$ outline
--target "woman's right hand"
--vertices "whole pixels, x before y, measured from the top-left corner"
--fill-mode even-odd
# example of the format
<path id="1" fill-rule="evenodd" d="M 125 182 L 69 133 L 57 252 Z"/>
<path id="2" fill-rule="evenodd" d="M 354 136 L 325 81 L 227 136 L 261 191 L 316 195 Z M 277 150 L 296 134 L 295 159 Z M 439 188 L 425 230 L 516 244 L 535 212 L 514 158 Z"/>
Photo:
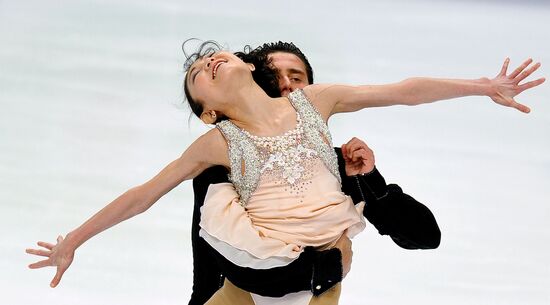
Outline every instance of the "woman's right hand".
<path id="1" fill-rule="evenodd" d="M 50 284 L 52 288 L 56 287 L 59 283 L 64 273 L 69 267 L 73 261 L 75 249 L 74 249 L 67 244 L 62 236 L 58 236 L 56 245 L 40 241 L 36 244 L 43 248 L 37 249 L 26 249 L 26 253 L 46 257 L 48 258 L 29 265 L 29 269 L 36 269 L 51 266 L 57 267 L 57 271 Z"/>

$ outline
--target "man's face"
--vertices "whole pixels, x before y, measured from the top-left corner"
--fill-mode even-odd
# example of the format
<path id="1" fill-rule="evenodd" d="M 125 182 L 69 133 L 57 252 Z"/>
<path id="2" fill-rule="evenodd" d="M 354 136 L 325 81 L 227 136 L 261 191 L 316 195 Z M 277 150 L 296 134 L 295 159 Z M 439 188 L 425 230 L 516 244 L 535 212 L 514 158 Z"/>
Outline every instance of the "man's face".
<path id="1" fill-rule="evenodd" d="M 268 55 L 268 59 L 271 60 L 271 65 L 276 69 L 279 87 L 282 96 L 286 96 L 291 92 L 297 89 L 301 89 L 310 84 L 307 76 L 305 64 L 294 54 L 280 51 L 282 52 L 275 52 Z"/>

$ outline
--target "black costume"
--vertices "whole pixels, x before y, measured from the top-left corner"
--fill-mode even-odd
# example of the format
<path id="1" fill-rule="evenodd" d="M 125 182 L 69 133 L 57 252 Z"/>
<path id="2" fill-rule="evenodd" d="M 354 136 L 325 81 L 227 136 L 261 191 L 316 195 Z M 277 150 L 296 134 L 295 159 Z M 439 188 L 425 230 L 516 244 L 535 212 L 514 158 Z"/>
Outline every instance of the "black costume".
<path id="1" fill-rule="evenodd" d="M 317 296 L 342 280 L 341 252 L 336 248 L 319 252 L 308 247 L 296 260 L 286 266 L 263 270 L 258 270 L 235 265 L 223 257 L 199 236 L 200 208 L 203 204 L 209 185 L 228 181 L 228 171 L 223 167 L 217 166 L 208 169 L 193 180 L 195 199 L 192 228 L 192 239 L 194 272 L 193 276 L 193 291 L 189 305 L 204 304 L 223 283 L 224 276 L 237 286 L 247 291 L 266 296 L 278 297 L 292 292 L 310 290 Z M 378 230 L 381 235 L 389 235 L 398 246 L 407 249 L 433 249 L 439 246 L 441 233 L 434 216 L 428 208 L 410 196 L 403 193 L 400 187 L 394 184 L 387 185 L 384 179 L 375 167 L 371 173 L 349 177 L 345 173 L 345 163 L 340 149 L 336 148 L 339 164 L 343 192 L 352 197 L 354 203 L 365 201 L 364 215 Z"/>

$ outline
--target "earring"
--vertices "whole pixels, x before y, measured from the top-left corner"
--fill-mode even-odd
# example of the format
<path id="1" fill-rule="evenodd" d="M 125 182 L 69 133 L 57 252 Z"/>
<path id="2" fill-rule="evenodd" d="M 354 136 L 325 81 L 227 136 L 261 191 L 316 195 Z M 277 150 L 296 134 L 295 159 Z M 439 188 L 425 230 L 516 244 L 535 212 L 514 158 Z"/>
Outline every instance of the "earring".
<path id="1" fill-rule="evenodd" d="M 214 120 L 215 121 L 217 116 L 215 111 L 211 111 L 211 116 Z"/>

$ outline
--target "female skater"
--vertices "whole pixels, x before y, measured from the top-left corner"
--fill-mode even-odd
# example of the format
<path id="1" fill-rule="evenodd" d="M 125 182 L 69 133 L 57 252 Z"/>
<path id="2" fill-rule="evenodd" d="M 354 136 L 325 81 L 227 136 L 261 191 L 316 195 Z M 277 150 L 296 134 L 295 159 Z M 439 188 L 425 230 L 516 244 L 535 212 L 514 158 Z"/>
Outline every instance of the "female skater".
<path id="1" fill-rule="evenodd" d="M 229 52 L 219 52 L 198 59 L 190 68 L 184 83 L 194 110 L 199 109 L 200 117 L 205 123 L 214 123 L 221 117 L 229 118 L 198 139 L 176 160 L 171 163 L 151 180 L 124 193 L 63 239 L 59 236 L 57 245 L 39 242 L 46 250 L 28 249 L 29 253 L 48 257 L 34 264 L 30 268 L 57 266 L 57 272 L 51 284 L 54 288 L 72 262 L 75 250 L 92 236 L 122 221 L 145 211 L 162 196 L 183 181 L 192 178 L 206 168 L 215 165 L 223 165 L 231 170 L 231 179 L 240 197 L 234 206 L 245 207 L 261 238 L 265 237 L 265 246 L 244 244 L 232 259 L 247 261 L 247 254 L 259 268 L 289 263 L 305 246 L 328 247 L 348 229 L 352 231 L 361 228 L 361 220 L 351 203 L 340 193 L 336 163 L 326 122 L 334 113 L 355 111 L 368 107 L 394 105 L 398 99 L 401 104 L 412 105 L 467 95 L 488 95 L 497 103 L 528 113 L 528 108 L 514 101 L 513 97 L 525 90 L 543 83 L 543 78 L 522 85 L 518 84 L 538 68 L 537 64 L 526 70 L 529 60 L 509 75 L 506 75 L 508 60 L 504 65 L 500 74 L 493 80 L 483 79 L 474 82 L 454 80 L 414 79 L 401 84 L 373 86 L 311 85 L 287 98 L 270 98 L 254 82 L 250 72 L 254 67 L 246 64 Z M 239 242 L 218 234 L 215 227 L 205 222 L 203 227 L 214 243 Z M 218 224 L 239 233 L 239 223 L 232 222 L 239 217 Z M 321 221 L 325 221 L 321 233 L 310 237 L 307 225 L 321 226 Z M 304 208 L 313 208 L 316 214 L 309 210 L 311 219 L 300 219 Z M 228 294 L 222 290 L 210 300 L 212 305 Z M 403 90 L 408 91 L 410 98 L 396 97 Z M 316 226 L 311 232 L 320 232 Z"/>

